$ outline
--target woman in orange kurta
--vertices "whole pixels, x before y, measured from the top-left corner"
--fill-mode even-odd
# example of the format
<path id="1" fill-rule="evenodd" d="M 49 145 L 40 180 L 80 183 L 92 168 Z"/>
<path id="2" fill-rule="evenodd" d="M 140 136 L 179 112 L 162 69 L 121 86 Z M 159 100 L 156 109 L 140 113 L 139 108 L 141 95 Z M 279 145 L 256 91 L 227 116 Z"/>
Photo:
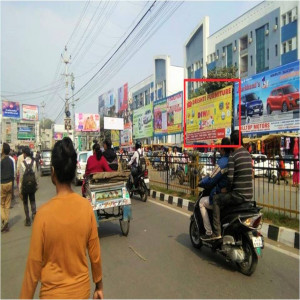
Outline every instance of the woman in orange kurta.
<path id="1" fill-rule="evenodd" d="M 94 298 L 103 299 L 102 272 L 100 246 L 98 235 L 96 220 L 90 203 L 84 198 L 73 192 L 71 188 L 71 182 L 75 174 L 77 158 L 76 153 L 70 138 L 66 138 L 56 143 L 52 152 L 52 167 L 51 178 L 56 187 L 57 195 L 39 209 L 34 220 L 30 247 L 20 298 L 33 298 L 38 281 L 41 281 L 40 298 L 45 299 L 79 298 L 84 299 L 90 297 L 90 284 L 88 266 L 88 262 L 86 254 L 87 249 L 90 258 L 93 277 L 96 286 L 94 294 Z"/>

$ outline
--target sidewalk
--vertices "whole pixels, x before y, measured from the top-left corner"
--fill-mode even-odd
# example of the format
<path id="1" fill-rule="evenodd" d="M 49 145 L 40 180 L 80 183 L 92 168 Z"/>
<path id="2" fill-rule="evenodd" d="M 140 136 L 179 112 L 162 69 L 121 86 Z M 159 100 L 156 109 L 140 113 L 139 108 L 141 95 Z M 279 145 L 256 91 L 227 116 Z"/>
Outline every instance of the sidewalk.
<path id="1" fill-rule="evenodd" d="M 288 228 L 275 226 L 264 222 L 260 231 L 264 236 L 274 241 L 279 242 L 286 245 L 299 250 L 299 232 Z M 161 201 L 166 202 L 184 210 L 193 211 L 194 207 L 194 202 L 190 201 L 190 200 L 177 197 L 160 192 L 151 189 L 149 195 L 153 198 Z"/>

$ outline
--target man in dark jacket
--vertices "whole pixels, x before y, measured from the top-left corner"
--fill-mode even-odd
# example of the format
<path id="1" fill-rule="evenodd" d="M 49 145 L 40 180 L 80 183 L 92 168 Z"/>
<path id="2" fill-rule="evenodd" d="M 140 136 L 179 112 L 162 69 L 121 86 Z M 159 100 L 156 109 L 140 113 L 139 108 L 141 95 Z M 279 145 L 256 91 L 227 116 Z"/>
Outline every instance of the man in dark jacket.
<path id="1" fill-rule="evenodd" d="M 10 146 L 6 143 L 3 143 L 2 151 L 1 156 L 1 223 L 2 221 L 1 228 L 1 232 L 5 232 L 9 230 L 8 224 L 10 204 L 11 204 L 12 195 L 13 189 L 12 191 L 12 186 L 14 178 L 14 168 L 12 160 L 9 157 L 10 150 Z"/>
<path id="2" fill-rule="evenodd" d="M 107 161 L 109 166 L 112 170 L 117 171 L 118 169 L 118 161 L 117 156 L 114 150 L 113 148 L 112 150 L 112 144 L 110 139 L 105 139 L 103 144 L 104 150 L 103 155 Z"/>

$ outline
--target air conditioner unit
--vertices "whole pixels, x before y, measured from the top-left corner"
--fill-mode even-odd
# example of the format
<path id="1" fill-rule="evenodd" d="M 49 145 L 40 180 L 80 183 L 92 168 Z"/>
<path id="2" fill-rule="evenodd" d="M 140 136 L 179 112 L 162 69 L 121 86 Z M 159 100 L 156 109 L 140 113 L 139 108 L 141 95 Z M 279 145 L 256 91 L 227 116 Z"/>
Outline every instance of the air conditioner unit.
<path id="1" fill-rule="evenodd" d="M 216 60 L 220 59 L 219 58 L 218 54 L 216 57 Z"/>
<path id="2" fill-rule="evenodd" d="M 249 43 L 252 43 L 253 39 L 251 38 L 249 38 Z"/>
<path id="3" fill-rule="evenodd" d="M 274 31 L 276 31 L 278 27 L 278 25 L 276 23 L 274 26 Z"/>
<path id="4" fill-rule="evenodd" d="M 222 54 L 222 57 L 225 57 L 226 55 L 226 53 L 224 51 Z"/>
<path id="5" fill-rule="evenodd" d="M 268 28 L 265 32 L 266 37 L 268 34 L 269 36 L 269 32 Z"/>
<path id="6" fill-rule="evenodd" d="M 233 48 L 233 51 L 236 51 L 237 49 L 237 47 L 235 45 Z"/>
<path id="7" fill-rule="evenodd" d="M 294 15 L 293 17 L 293 21 L 297 20 L 297 15 Z"/>

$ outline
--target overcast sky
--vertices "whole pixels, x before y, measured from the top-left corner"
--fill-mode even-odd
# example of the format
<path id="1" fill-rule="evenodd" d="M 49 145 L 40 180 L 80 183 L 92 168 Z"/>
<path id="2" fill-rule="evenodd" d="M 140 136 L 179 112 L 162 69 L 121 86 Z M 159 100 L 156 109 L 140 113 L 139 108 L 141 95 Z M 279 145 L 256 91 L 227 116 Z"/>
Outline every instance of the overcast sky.
<path id="1" fill-rule="evenodd" d="M 65 95 L 61 58 L 65 45 L 68 44 L 68 52 L 72 57 L 69 71 L 75 74 L 75 92 L 79 90 L 103 65 L 150 6 L 152 2 L 138 1 L 99 2 L 95 1 L 74 1 L 65 2 L 59 1 L 5 2 L 1 1 L 1 96 L 6 95 L 6 99 L 20 102 L 24 104 L 39 104 L 44 100 L 46 104 L 46 117 L 56 119 L 64 104 L 63 99 Z M 208 1 L 191 1 L 184 3 L 172 12 L 180 2 L 171 3 L 155 22 L 157 29 L 153 35 L 149 37 L 140 48 L 137 42 L 133 45 L 125 44 L 128 52 L 127 58 L 117 62 L 107 68 L 77 95 L 80 99 L 76 105 L 76 112 L 96 112 L 98 108 L 98 96 L 112 88 L 116 89 L 128 82 L 129 88 L 154 72 L 153 57 L 157 55 L 171 55 L 171 65 L 183 66 L 184 60 L 183 47 L 190 34 L 205 16 L 210 16 L 210 35 L 215 32 L 262 1 Z M 158 2 L 140 25 L 148 22 L 153 18 L 163 3 Z M 45 93 L 35 93 L 43 89 Z M 57 121 L 62 122 L 63 116 Z M 168 19 L 163 18 L 169 14 Z M 80 18 L 85 9 L 85 14 Z M 19 94 L 25 92 L 30 94 Z"/>

